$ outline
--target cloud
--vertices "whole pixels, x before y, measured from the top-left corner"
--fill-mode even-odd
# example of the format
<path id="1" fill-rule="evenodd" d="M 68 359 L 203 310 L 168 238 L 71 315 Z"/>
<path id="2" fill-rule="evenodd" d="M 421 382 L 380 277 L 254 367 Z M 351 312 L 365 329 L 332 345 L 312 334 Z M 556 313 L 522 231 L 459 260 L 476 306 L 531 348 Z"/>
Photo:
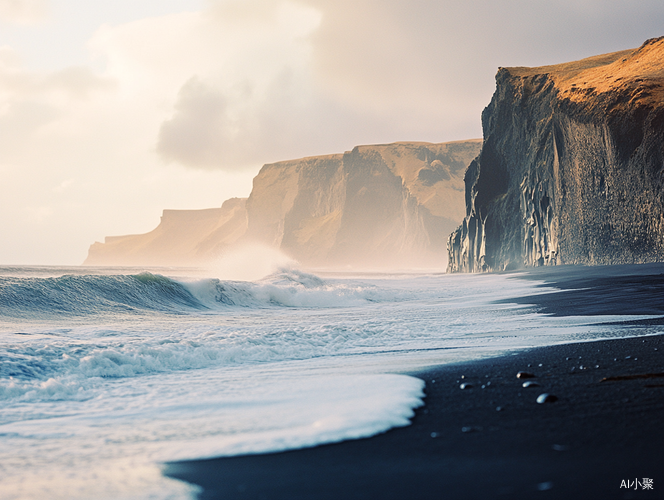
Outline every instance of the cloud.
<path id="1" fill-rule="evenodd" d="M 45 74 L 23 71 L 9 50 L 0 49 L 0 115 L 39 128 L 65 113 L 74 127 L 70 103 L 88 100 L 90 108 L 109 112 L 109 123 L 143 125 L 141 136 L 153 138 L 147 146 L 164 162 L 199 169 L 243 170 L 281 159 L 340 151 L 361 143 L 413 140 L 445 141 L 481 136 L 480 113 L 491 97 L 497 66 L 549 64 L 632 46 L 655 34 L 664 21 L 664 11 L 655 0 L 643 0 L 637 9 L 621 0 L 600 0 L 545 2 L 526 0 L 412 0 L 208 0 L 206 9 L 141 19 L 123 24 L 101 26 L 88 44 L 100 73 L 80 65 Z M 102 103 L 114 91 L 117 101 Z M 41 108 L 44 120 L 35 119 Z M 25 110 L 24 120 L 16 114 Z"/>
<path id="2" fill-rule="evenodd" d="M 228 116 L 227 100 L 221 92 L 201 82 L 197 77 L 192 77 L 180 90 L 175 107 L 175 113 L 173 117 L 162 124 L 160 129 L 157 150 L 164 159 L 168 161 L 173 160 L 196 166 L 204 166 L 213 165 L 223 160 L 226 145 L 233 137 L 234 133 L 232 120 Z"/>
<path id="3" fill-rule="evenodd" d="M 469 112 L 448 98 L 443 114 L 440 82 L 417 77 L 417 58 L 409 57 L 409 47 L 398 41 L 399 24 L 394 16 L 379 14 L 384 10 L 377 5 L 359 9 L 345 2 L 340 9 L 333 3 L 297 1 L 245 1 L 212 2 L 210 9 L 189 20 L 187 35 L 176 38 L 184 42 L 170 52 L 174 66 L 191 68 L 186 80 L 178 89 L 171 116 L 165 119 L 159 129 L 156 150 L 163 159 L 198 168 L 218 168 L 231 170 L 292 157 L 333 152 L 349 148 L 360 142 L 413 139 L 435 140 L 442 136 L 441 123 L 454 121 Z M 156 25 L 140 27 L 143 34 L 155 33 L 161 29 Z M 207 60 L 204 55 L 212 43 L 216 51 Z M 390 74 L 381 74 L 383 65 L 392 67 Z M 385 32 L 393 34 L 393 41 L 386 43 Z M 178 65 L 182 53 L 187 54 L 187 61 Z M 366 53 L 367 42 L 376 53 Z M 151 61 L 160 60 L 161 56 L 150 56 Z M 191 60 L 199 61 L 194 69 Z"/>
<path id="4" fill-rule="evenodd" d="M 88 107 L 92 98 L 97 94 L 112 91 L 116 88 L 116 82 L 109 78 L 97 75 L 88 67 L 71 67 L 51 72 L 42 72 L 30 71 L 23 67 L 17 54 L 10 47 L 0 47 L 0 147 L 3 153 L 2 159 L 6 162 L 26 152 L 34 155 L 39 132 L 49 125 L 57 123 L 62 119 L 68 120 L 77 107 Z M 66 133 L 66 129 L 60 122 L 61 131 Z"/>
<path id="5" fill-rule="evenodd" d="M 87 66 L 74 66 L 50 72 L 42 72 L 30 71 L 22 65 L 20 57 L 11 47 L 4 46 L 0 48 L 0 98 L 7 99 L 20 96 L 38 96 L 62 94 L 75 99 L 87 98 L 91 92 L 110 90 L 116 88 L 117 82 L 111 78 L 98 75 Z"/>
<path id="6" fill-rule="evenodd" d="M 49 9 L 49 0 L 0 0 L 0 21 L 13 23 L 30 25 L 39 23 L 43 21 L 48 17 Z"/>
<path id="7" fill-rule="evenodd" d="M 179 87 L 171 116 L 164 119 L 158 133 L 157 151 L 163 159 L 196 168 L 235 169 L 258 162 L 343 150 L 357 143 L 398 140 L 453 140 L 480 136 L 480 113 L 490 100 L 494 85 L 493 76 L 499 66 L 551 64 L 634 46 L 656 33 L 664 18 L 664 10 L 654 0 L 645 0 L 638 12 L 621 0 L 540 2 L 529 0 L 404 1 L 400 0 L 257 0 L 241 2 L 220 0 L 211 2 L 208 10 L 200 13 L 199 27 L 179 49 L 198 59 L 200 64 Z M 204 44 L 214 44 L 218 54 L 215 59 L 204 60 Z M 205 110 L 203 103 L 210 99 L 218 104 Z M 191 86 L 195 74 L 198 87 Z"/>

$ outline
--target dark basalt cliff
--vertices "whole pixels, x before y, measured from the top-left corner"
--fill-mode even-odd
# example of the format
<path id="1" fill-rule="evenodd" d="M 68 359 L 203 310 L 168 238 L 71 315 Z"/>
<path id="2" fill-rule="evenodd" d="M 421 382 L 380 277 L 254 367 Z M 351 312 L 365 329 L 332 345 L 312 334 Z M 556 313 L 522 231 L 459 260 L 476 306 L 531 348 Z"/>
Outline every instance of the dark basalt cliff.
<path id="1" fill-rule="evenodd" d="M 640 48 L 594 57 L 571 63 L 537 68 L 501 68 L 496 76 L 497 86 L 493 99 L 482 115 L 484 142 L 480 154 L 470 165 L 465 176 L 466 216 L 461 226 L 449 236 L 449 272 L 493 271 L 540 265 L 633 263 L 664 260 L 664 38 L 647 40 Z"/>

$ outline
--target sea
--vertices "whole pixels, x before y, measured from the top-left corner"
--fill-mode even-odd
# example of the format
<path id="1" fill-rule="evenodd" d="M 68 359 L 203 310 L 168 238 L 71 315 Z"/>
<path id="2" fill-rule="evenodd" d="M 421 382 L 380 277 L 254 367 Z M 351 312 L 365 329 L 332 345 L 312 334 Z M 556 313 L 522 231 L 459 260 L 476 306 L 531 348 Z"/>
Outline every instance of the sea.
<path id="1" fill-rule="evenodd" d="M 306 270 L 290 263 L 251 279 L 231 279 L 212 269 L 0 266 L 0 499 L 156 499 L 196 499 L 197 487 L 163 476 L 164 463 L 178 460 L 272 452 L 366 437 L 408 425 L 415 409 L 426 403 L 423 380 L 413 375 L 429 367 L 515 353 L 531 347 L 664 332 L 662 325 L 644 330 L 635 325 L 648 316 L 604 313 L 598 316 L 545 313 L 534 299 L 542 294 L 564 294 L 569 292 L 525 273 L 452 275 L 436 270 L 374 272 Z"/>

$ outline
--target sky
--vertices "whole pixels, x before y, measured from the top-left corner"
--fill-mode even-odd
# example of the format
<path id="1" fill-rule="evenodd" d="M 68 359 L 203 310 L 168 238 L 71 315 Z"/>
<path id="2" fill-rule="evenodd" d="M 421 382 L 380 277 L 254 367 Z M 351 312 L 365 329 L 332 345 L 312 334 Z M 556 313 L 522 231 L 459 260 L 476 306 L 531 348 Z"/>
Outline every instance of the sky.
<path id="1" fill-rule="evenodd" d="M 264 163 L 349 150 L 356 145 L 408 141 L 442 142 L 481 137 L 481 111 L 491 100 L 498 66 L 542 66 L 635 47 L 649 38 L 664 35 L 664 2 L 655 0 L 275 0 L 0 0 L 0 265 L 75 265 L 84 262 L 89 245 L 110 235 L 145 233 L 156 227 L 163 209 L 195 209 L 217 207 L 227 198 L 249 196 L 252 179 Z"/>

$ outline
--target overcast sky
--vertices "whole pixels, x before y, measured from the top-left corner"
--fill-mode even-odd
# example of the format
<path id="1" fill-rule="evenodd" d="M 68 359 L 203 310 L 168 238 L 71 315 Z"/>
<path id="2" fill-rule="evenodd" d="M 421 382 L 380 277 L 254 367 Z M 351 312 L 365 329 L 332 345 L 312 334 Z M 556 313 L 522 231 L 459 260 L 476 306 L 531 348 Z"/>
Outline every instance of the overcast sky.
<path id="1" fill-rule="evenodd" d="M 206 208 L 219 206 L 226 198 L 249 195 L 252 179 L 263 163 L 351 149 L 354 145 L 408 140 L 438 142 L 481 137 L 480 113 L 494 91 L 494 76 L 499 66 L 541 66 L 639 46 L 646 39 L 664 34 L 664 2 L 658 0 L 49 0 L 0 0 L 0 264 L 80 264 L 90 244 L 108 235 L 148 232 L 156 226 L 163 208 Z"/>

